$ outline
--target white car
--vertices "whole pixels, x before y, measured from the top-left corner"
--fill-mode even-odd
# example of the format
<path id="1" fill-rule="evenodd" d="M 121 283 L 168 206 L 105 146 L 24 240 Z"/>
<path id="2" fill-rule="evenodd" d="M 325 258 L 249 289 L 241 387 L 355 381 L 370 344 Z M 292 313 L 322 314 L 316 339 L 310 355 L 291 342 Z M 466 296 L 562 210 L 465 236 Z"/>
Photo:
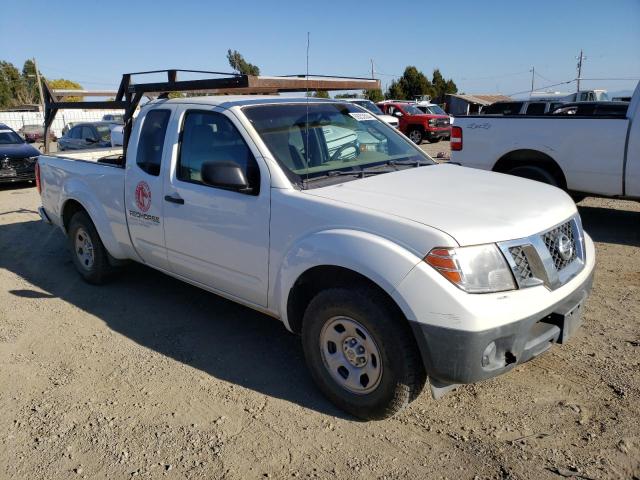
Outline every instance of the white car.
<path id="1" fill-rule="evenodd" d="M 340 101 L 346 101 L 357 105 L 376 115 L 385 122 L 397 129 L 399 128 L 399 121 L 396 117 L 389 115 L 384 114 L 384 112 L 373 102 L 371 100 L 358 98 L 346 98 L 344 99 L 340 99 Z"/>
<path id="2" fill-rule="evenodd" d="M 451 160 L 466 166 L 510 174 L 539 181 L 559 187 L 570 192 L 577 198 L 592 194 L 604 196 L 636 199 L 640 197 L 640 91 L 639 83 L 629 104 L 614 102 L 601 102 L 595 107 L 589 103 L 567 104 L 565 115 L 528 116 L 524 115 L 507 116 L 475 115 L 456 117 L 451 136 Z M 583 105 L 586 113 L 581 113 Z"/>
<path id="3" fill-rule="evenodd" d="M 118 150 L 81 152 L 67 156 L 40 155 L 36 176 L 42 199 L 41 218 L 59 227 L 66 235 L 74 266 L 89 283 L 101 284 L 122 261 L 133 260 L 281 320 L 287 329 L 301 335 L 307 365 L 318 387 L 335 404 L 357 417 L 368 419 L 389 417 L 417 397 L 427 381 L 437 398 L 457 384 L 478 382 L 507 372 L 572 336 L 581 323 L 581 312 L 591 288 L 596 256 L 592 240 L 583 230 L 575 204 L 561 189 L 528 180 L 446 164 L 438 165 L 406 137 L 371 114 L 347 102 L 267 96 L 207 96 L 153 101 L 144 106 L 135 122 L 124 161 L 118 159 Z"/>

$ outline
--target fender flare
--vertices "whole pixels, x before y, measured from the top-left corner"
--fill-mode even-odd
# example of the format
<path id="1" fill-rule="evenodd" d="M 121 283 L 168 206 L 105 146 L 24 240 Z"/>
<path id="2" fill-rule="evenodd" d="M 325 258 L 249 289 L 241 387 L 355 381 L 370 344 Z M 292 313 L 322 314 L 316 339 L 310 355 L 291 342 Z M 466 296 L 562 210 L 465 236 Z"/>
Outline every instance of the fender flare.
<path id="1" fill-rule="evenodd" d="M 273 309 L 278 311 L 281 319 L 288 330 L 292 331 L 287 312 L 289 295 L 295 283 L 305 272 L 314 267 L 325 266 L 341 267 L 355 272 L 369 279 L 393 298 L 396 287 L 415 266 L 421 261 L 420 257 L 390 240 L 368 232 L 344 229 L 332 229 L 311 233 L 292 244 L 283 257 L 280 268 L 275 279 L 270 299 Z M 409 314 L 399 305 L 404 314 Z"/>

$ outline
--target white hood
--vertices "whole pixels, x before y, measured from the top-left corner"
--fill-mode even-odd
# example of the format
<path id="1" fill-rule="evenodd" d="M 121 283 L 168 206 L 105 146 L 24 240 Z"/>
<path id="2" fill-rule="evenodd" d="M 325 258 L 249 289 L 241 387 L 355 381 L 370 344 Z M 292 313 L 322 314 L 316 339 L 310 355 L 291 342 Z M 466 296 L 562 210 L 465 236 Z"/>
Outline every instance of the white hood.
<path id="1" fill-rule="evenodd" d="M 305 193 L 408 219 L 436 228 L 450 235 L 462 246 L 510 240 L 524 237 L 547 230 L 575 214 L 576 208 L 571 198 L 560 189 L 537 182 L 503 174 L 444 164 L 403 170 L 398 172 L 378 175 L 346 182 L 342 184 L 309 190 Z"/>

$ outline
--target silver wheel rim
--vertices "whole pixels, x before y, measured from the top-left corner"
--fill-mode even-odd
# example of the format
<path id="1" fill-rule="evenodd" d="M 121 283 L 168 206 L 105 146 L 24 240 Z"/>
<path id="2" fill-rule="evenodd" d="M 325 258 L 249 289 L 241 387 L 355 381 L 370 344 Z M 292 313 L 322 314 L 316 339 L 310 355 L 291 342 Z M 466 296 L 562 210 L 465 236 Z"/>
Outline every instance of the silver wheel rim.
<path id="1" fill-rule="evenodd" d="M 94 263 L 94 248 L 90 237 L 84 228 L 80 228 L 76 231 L 75 238 L 75 252 L 78 259 L 83 268 L 90 270 Z"/>
<path id="2" fill-rule="evenodd" d="M 351 318 L 343 316 L 329 318 L 322 329 L 320 336 L 320 348 L 324 366 L 338 385 L 352 393 L 361 395 L 369 393 L 376 389 L 381 380 L 383 367 L 379 350 L 373 338 L 366 328 Z"/>
<path id="3" fill-rule="evenodd" d="M 414 130 L 409 133 L 409 137 L 414 143 L 418 143 L 421 139 L 421 135 L 419 131 L 415 130 Z"/>

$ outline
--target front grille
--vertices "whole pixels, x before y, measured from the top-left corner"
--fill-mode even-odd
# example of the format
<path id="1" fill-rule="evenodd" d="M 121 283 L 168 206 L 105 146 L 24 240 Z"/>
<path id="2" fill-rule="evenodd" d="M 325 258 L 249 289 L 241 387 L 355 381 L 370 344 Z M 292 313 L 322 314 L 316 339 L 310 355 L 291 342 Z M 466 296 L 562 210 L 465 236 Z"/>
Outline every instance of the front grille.
<path id="1" fill-rule="evenodd" d="M 567 222 L 541 235 L 542 239 L 550 254 L 553 260 L 554 265 L 557 271 L 561 271 L 574 261 L 577 255 L 577 251 L 573 228 L 571 222 Z M 568 250 L 567 245 L 570 245 L 570 253 Z"/>
<path id="2" fill-rule="evenodd" d="M 521 284 L 534 277 L 533 276 L 529 263 L 522 246 L 510 247 L 509 250 L 515 264 L 514 273 L 516 275 L 518 283 Z"/>
<path id="3" fill-rule="evenodd" d="M 438 119 L 436 122 L 436 126 L 448 126 L 449 124 L 449 120 L 447 119 Z"/>

